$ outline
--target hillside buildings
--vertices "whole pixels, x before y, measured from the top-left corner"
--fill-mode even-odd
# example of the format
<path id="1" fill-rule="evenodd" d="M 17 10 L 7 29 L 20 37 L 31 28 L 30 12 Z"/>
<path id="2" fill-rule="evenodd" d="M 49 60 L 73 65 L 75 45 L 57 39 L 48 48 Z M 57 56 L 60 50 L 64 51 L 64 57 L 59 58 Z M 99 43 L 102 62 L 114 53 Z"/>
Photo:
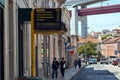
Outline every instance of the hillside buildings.
<path id="1" fill-rule="evenodd" d="M 113 56 L 120 57 L 120 35 L 119 37 L 120 33 L 120 29 L 118 27 L 117 29 L 113 29 L 112 31 L 107 30 L 103 30 L 100 32 L 96 32 L 92 31 L 88 36 L 84 37 L 79 36 L 78 47 L 84 45 L 85 45 L 86 42 L 90 41 L 94 43 L 98 44 L 97 49 L 97 51 L 100 51 L 103 56 L 108 57 Z M 104 35 L 112 35 L 110 36 L 109 36 L 105 39 L 102 40 L 102 36 L 106 36 Z"/>

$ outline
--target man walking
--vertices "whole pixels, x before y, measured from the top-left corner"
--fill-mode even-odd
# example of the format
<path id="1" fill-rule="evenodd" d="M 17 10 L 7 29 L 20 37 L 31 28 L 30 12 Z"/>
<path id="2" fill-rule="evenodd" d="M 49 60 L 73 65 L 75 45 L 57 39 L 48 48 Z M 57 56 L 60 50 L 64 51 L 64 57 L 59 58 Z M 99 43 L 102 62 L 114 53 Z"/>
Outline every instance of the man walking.
<path id="1" fill-rule="evenodd" d="M 81 59 L 79 58 L 77 62 L 78 64 L 79 70 L 81 67 Z"/>
<path id="2" fill-rule="evenodd" d="M 75 70 L 77 66 L 77 59 L 75 59 L 74 62 Z"/>
<path id="3" fill-rule="evenodd" d="M 59 67 L 59 62 L 55 59 L 57 58 L 54 58 L 52 64 L 52 77 L 53 79 L 55 74 L 56 78 L 58 77 L 57 71 Z"/>

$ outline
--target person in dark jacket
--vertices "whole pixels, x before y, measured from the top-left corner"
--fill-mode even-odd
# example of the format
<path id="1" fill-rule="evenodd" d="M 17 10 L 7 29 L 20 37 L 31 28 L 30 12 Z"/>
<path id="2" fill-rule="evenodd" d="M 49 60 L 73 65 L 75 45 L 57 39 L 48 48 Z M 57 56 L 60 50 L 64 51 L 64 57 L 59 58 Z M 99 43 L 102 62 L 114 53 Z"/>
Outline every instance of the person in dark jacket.
<path id="1" fill-rule="evenodd" d="M 60 62 L 60 71 L 63 78 L 64 76 L 66 66 L 66 62 L 63 57 L 62 60 Z"/>
<path id="2" fill-rule="evenodd" d="M 77 59 L 75 59 L 74 62 L 75 70 L 77 66 Z"/>
<path id="3" fill-rule="evenodd" d="M 55 59 L 57 58 L 54 58 L 52 64 L 52 77 L 53 79 L 55 74 L 56 78 L 58 77 L 57 71 L 59 67 L 59 62 Z"/>
<path id="4" fill-rule="evenodd" d="M 78 64 L 79 70 L 81 67 L 81 59 L 79 58 L 77 62 Z"/>

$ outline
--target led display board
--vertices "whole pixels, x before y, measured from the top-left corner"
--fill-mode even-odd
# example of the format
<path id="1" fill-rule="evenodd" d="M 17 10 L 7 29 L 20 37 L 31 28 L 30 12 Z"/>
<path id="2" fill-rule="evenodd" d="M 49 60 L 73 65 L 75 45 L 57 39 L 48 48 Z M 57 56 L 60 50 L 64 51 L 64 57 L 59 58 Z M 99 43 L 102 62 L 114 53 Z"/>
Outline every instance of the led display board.
<path id="1" fill-rule="evenodd" d="M 61 9 L 59 8 L 51 8 L 53 9 L 49 8 L 38 8 L 34 9 L 34 27 L 35 31 L 48 31 L 46 32 L 53 31 L 60 31 L 61 29 Z"/>

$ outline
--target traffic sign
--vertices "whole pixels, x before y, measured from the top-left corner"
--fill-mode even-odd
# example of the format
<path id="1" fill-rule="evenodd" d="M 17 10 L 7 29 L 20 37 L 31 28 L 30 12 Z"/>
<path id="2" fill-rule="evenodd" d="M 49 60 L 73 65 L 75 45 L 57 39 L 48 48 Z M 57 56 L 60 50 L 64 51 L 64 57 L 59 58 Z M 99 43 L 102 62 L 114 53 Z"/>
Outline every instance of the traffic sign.
<path id="1" fill-rule="evenodd" d="M 114 50 L 114 54 L 117 55 L 118 53 L 117 49 L 115 52 Z"/>
<path id="2" fill-rule="evenodd" d="M 70 44 L 70 43 L 66 42 L 65 44 L 65 48 L 66 48 L 71 45 Z"/>
<path id="3" fill-rule="evenodd" d="M 68 46 L 66 49 L 66 51 L 71 51 L 75 48 L 72 46 Z"/>

